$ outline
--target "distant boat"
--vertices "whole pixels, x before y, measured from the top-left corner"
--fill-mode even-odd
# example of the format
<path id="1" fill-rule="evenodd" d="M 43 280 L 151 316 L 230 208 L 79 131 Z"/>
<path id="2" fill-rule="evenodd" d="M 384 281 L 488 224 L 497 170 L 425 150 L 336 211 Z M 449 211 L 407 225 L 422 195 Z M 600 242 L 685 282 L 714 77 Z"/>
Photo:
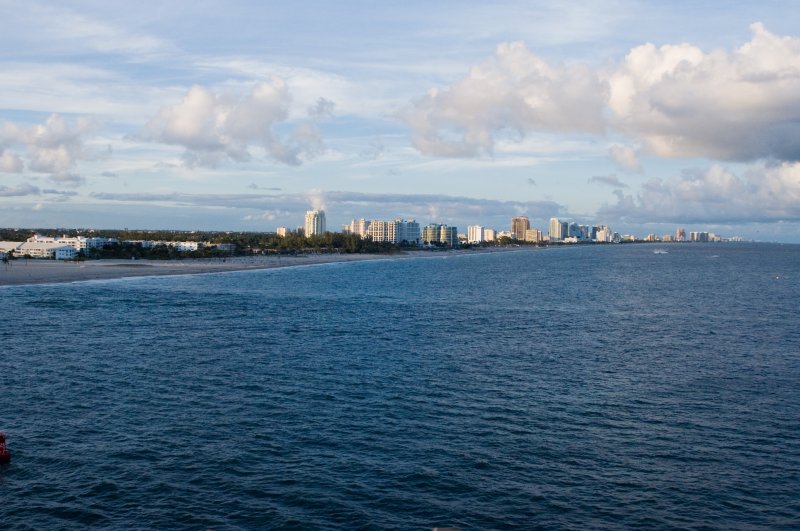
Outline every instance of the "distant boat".
<path id="1" fill-rule="evenodd" d="M 668 254 L 668 251 L 661 249 L 657 249 L 652 252 L 655 254 Z"/>

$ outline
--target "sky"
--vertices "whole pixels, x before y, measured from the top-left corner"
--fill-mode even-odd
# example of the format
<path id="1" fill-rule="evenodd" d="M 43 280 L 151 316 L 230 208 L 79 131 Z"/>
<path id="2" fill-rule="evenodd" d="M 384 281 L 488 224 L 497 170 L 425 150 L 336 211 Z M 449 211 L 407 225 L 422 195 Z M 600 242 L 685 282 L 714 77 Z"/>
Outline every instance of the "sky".
<path id="1" fill-rule="evenodd" d="M 462 233 L 472 223 L 508 231 L 511 217 L 526 214 L 534 227 L 545 230 L 551 216 L 591 225 L 604 224 L 623 234 L 674 234 L 676 227 L 759 240 L 800 243 L 800 12 L 795 1 L 512 1 L 294 2 L 210 0 L 142 2 L 0 0 L 0 226 L 270 231 L 301 226 L 306 209 L 324 208 L 330 231 L 353 219 L 404 219 L 457 225 Z"/>

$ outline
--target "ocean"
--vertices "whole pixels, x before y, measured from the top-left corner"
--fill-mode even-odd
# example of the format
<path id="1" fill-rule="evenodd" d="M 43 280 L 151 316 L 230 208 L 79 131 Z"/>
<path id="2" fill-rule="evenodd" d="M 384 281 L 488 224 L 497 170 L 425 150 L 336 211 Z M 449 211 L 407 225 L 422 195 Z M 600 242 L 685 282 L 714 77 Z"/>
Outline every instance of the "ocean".
<path id="1" fill-rule="evenodd" d="M 0 527 L 7 529 L 285 529 L 498 529 L 621 528 L 796 529 L 800 524 L 800 246 L 767 243 L 579 246 L 501 253 L 386 260 L 195 276 L 146 278 L 0 288 L 0 431 L 5 431 L 14 459 L 0 469 Z"/>

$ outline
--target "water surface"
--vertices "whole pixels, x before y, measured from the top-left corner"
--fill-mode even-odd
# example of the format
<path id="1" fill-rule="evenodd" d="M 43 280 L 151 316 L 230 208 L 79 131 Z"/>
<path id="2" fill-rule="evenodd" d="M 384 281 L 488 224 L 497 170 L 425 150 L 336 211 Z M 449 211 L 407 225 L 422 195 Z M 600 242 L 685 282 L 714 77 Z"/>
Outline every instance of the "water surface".
<path id="1" fill-rule="evenodd" d="M 5 288 L 1 290 L 0 429 L 7 431 L 14 462 L 0 471 L 0 520 L 6 528 L 197 528 L 416 529 L 450 526 L 472 529 L 625 527 L 792 528 L 800 521 L 800 247 L 794 245 L 670 245 L 662 256 L 646 245 L 576 247 L 497 254 L 338 264 L 252 272 Z"/>

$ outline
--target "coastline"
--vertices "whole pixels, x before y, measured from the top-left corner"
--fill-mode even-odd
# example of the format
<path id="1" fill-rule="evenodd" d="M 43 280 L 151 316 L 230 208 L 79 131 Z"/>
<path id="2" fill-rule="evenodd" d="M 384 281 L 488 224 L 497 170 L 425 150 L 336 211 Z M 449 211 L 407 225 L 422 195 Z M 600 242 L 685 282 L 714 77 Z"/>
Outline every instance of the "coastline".
<path id="1" fill-rule="evenodd" d="M 75 262 L 29 259 L 18 259 L 6 264 L 0 264 L 0 287 L 45 284 L 81 282 L 96 280 L 109 280 L 136 277 L 187 275 L 270 269 L 321 264 L 375 260 L 418 258 L 428 258 L 517 251 L 517 248 L 494 248 L 482 250 L 451 250 L 440 252 L 404 252 L 396 254 L 321 254 L 232 257 L 221 259 L 149 260 L 90 260 Z"/>

